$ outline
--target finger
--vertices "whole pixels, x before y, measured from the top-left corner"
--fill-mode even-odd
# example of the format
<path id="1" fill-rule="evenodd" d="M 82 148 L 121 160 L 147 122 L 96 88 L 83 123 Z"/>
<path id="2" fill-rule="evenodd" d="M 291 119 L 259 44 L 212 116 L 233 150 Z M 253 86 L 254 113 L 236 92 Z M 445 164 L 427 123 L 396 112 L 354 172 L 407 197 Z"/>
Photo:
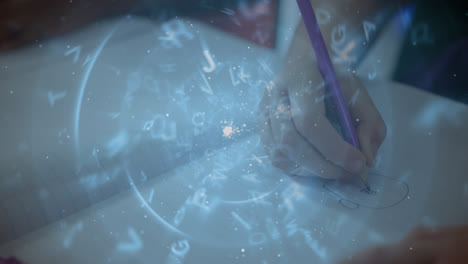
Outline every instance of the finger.
<path id="1" fill-rule="evenodd" d="M 379 112 L 375 106 L 366 89 L 359 79 L 353 74 L 347 74 L 345 75 L 341 75 L 340 82 L 342 84 L 342 88 L 350 110 L 350 113 L 357 127 L 357 131 L 360 142 L 361 150 L 367 158 L 367 162 L 369 166 L 374 166 L 377 153 L 386 136 L 386 126 Z"/>
<path id="2" fill-rule="evenodd" d="M 276 102 L 272 103 L 277 107 L 269 109 L 269 113 L 271 122 L 272 132 L 277 148 L 280 151 L 293 162 L 294 162 L 308 170 L 315 175 L 325 178 L 350 178 L 353 176 L 344 170 L 328 161 L 296 130 L 292 120 L 289 99 L 286 92 L 283 91 L 275 97 Z"/>
<path id="3" fill-rule="evenodd" d="M 287 174 L 291 175 L 295 173 L 298 168 L 300 168 L 300 167 L 297 163 L 293 162 L 285 155 L 278 149 L 276 149 L 272 151 L 271 156 L 271 161 L 273 166 L 280 169 Z"/>
<path id="4" fill-rule="evenodd" d="M 265 151 L 269 157 L 272 165 L 282 170 L 288 174 L 295 170 L 295 169 L 299 167 L 296 163 L 293 162 L 277 149 L 274 142 L 268 108 L 270 107 L 269 102 L 270 95 L 268 91 L 265 91 L 265 94 L 260 103 L 259 108 L 257 120 L 260 134 L 260 138 L 264 147 Z"/>
<path id="5" fill-rule="evenodd" d="M 311 172 L 308 172 L 297 164 L 293 162 L 286 156 L 282 152 L 275 148 L 271 126 L 271 122 L 268 115 L 267 106 L 268 97 L 265 96 L 262 100 L 259 107 L 258 118 L 258 125 L 260 132 L 260 137 L 265 150 L 271 161 L 272 165 L 280 169 L 287 174 L 301 176 L 310 176 Z"/>
<path id="6" fill-rule="evenodd" d="M 365 122 L 357 126 L 357 132 L 360 143 L 361 150 L 364 154 L 366 158 L 368 167 L 374 167 L 376 164 L 376 160 L 378 153 L 378 151 L 384 140 L 386 136 L 386 127 L 382 120 L 382 122 Z"/>
<path id="7" fill-rule="evenodd" d="M 270 118 L 264 124 L 261 133 L 261 140 L 264 146 L 264 148 L 271 161 L 272 165 L 288 173 L 289 173 L 299 166 L 295 163 L 294 163 L 276 148 L 274 143 Z"/>
<path id="8" fill-rule="evenodd" d="M 325 116 L 323 104 L 323 100 L 317 100 L 316 94 L 299 94 L 295 93 L 290 95 L 290 100 L 294 125 L 299 133 L 319 151 L 323 156 L 334 164 L 342 168 L 353 175 L 360 173 L 363 169 L 366 163 L 366 157 L 357 149 L 345 141 L 342 137 L 331 124 Z"/>
<path id="9" fill-rule="evenodd" d="M 282 170 L 282 171 L 290 176 L 294 177 L 294 179 L 303 178 L 305 177 L 308 178 L 312 176 L 315 176 L 315 174 L 309 170 L 290 160 L 287 156 L 277 149 L 277 150 L 273 152 L 272 157 L 272 164 L 276 167 Z"/>

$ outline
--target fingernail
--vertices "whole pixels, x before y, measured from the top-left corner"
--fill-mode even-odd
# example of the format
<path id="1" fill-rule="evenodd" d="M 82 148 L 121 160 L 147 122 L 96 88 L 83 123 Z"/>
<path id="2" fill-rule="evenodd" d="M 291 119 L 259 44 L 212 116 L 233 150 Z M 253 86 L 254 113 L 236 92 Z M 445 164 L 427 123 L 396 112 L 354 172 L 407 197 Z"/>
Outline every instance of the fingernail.
<path id="1" fill-rule="evenodd" d="M 351 170 L 355 172 L 361 172 L 363 169 L 365 165 L 365 162 L 359 159 L 360 160 L 356 160 L 351 163 Z"/>

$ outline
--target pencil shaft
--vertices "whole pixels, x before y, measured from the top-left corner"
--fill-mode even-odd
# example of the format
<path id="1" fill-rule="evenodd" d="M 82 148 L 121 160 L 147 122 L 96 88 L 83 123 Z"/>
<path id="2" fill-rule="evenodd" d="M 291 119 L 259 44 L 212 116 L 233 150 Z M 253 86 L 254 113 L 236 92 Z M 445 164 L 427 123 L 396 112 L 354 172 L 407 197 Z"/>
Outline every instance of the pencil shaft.
<path id="1" fill-rule="evenodd" d="M 304 22 L 306 27 L 309 38 L 316 56 L 319 68 L 327 86 L 332 95 L 332 99 L 342 128 L 345 140 L 360 150 L 360 143 L 349 112 L 341 89 L 327 49 L 316 18 L 312 7 L 309 0 L 297 0 L 298 5 Z"/>

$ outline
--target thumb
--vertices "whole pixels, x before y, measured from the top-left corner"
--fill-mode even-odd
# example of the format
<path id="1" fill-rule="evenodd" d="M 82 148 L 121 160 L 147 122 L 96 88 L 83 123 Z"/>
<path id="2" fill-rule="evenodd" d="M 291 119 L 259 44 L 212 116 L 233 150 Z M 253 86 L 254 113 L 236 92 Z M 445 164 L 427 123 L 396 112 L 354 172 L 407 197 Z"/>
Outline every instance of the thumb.
<path id="1" fill-rule="evenodd" d="M 357 130 L 358 135 L 362 152 L 366 158 L 368 166 L 373 167 L 375 166 L 376 159 L 379 149 L 385 138 L 386 134 L 386 127 L 384 121 L 379 120 L 375 122 L 368 122 L 364 121 L 358 125 Z"/>

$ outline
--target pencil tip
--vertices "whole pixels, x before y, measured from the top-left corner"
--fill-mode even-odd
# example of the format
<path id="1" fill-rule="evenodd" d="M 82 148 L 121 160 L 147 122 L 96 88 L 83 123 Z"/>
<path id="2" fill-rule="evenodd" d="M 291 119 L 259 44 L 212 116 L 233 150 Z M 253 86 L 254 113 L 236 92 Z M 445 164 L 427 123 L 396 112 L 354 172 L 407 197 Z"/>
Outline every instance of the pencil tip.
<path id="1" fill-rule="evenodd" d="M 361 173 L 360 176 L 360 177 L 367 190 L 370 191 L 370 186 L 368 180 L 368 170 L 366 166 Z"/>

